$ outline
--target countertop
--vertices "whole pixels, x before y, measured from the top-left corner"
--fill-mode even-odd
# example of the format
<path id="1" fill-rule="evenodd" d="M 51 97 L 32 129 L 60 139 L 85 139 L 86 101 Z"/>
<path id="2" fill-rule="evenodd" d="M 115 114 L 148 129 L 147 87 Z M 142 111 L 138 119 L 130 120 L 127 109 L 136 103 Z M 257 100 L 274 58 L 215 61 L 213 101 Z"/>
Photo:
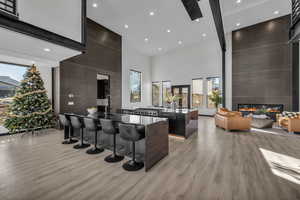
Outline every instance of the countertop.
<path id="1" fill-rule="evenodd" d="M 114 114 L 116 113 L 106 115 L 106 116 L 101 113 L 96 113 L 92 115 L 81 115 L 73 113 L 66 113 L 66 115 L 73 115 L 81 117 L 81 118 L 86 117 L 96 119 L 102 119 L 100 118 L 110 119 L 115 122 L 120 123 L 131 124 L 140 125 L 144 125 L 144 126 L 156 123 L 162 121 L 166 121 L 169 119 L 165 118 L 157 117 L 143 116 L 137 115 L 119 114 Z"/>

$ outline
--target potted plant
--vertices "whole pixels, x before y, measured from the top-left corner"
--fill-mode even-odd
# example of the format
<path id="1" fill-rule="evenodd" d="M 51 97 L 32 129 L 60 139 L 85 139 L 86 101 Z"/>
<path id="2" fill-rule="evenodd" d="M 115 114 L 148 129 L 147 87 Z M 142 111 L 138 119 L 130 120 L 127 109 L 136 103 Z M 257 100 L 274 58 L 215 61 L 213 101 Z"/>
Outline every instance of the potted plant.
<path id="1" fill-rule="evenodd" d="M 218 109 L 219 106 L 222 102 L 222 98 L 220 90 L 216 89 L 214 90 L 213 90 L 211 95 L 208 96 L 209 100 L 213 102 L 216 109 Z"/>
<path id="2" fill-rule="evenodd" d="M 177 105 L 176 106 L 176 102 L 181 98 L 179 96 L 175 95 L 167 95 L 165 100 L 166 100 L 167 103 L 170 104 L 171 109 L 175 110 Z"/>

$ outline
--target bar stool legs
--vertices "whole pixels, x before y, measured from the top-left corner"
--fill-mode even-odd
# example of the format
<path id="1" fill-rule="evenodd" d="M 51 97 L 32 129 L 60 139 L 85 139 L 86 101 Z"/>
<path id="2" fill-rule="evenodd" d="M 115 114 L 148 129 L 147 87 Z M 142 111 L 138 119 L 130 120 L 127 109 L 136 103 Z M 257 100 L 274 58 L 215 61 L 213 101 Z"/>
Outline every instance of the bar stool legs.
<path id="1" fill-rule="evenodd" d="M 72 139 L 71 132 L 71 128 L 69 125 L 68 129 L 69 135 L 69 139 L 65 141 L 62 142 L 62 144 L 73 144 L 78 142 L 78 140 Z"/>
<path id="2" fill-rule="evenodd" d="M 127 171 L 137 171 L 143 168 L 144 167 L 144 163 L 142 162 L 136 162 L 135 155 L 135 142 L 132 142 L 132 160 L 128 161 L 129 162 L 124 163 L 122 167 Z"/>
<path id="3" fill-rule="evenodd" d="M 113 154 L 110 155 L 106 157 L 105 158 L 104 160 L 109 163 L 114 163 L 122 161 L 124 158 L 124 156 L 121 156 L 117 155 L 116 150 L 116 133 L 114 133 L 113 136 Z"/>
<path id="4" fill-rule="evenodd" d="M 90 146 L 90 144 L 86 144 L 84 143 L 83 134 L 83 128 L 81 128 L 81 133 L 80 138 L 81 136 L 80 142 L 81 143 L 76 145 L 72 148 L 77 149 L 82 149 L 86 148 Z"/>
<path id="5" fill-rule="evenodd" d="M 97 137 L 98 133 L 99 132 L 95 131 L 95 143 L 93 148 L 87 150 L 86 153 L 89 154 L 98 154 L 103 152 L 105 150 L 102 148 L 98 148 L 97 145 Z"/>

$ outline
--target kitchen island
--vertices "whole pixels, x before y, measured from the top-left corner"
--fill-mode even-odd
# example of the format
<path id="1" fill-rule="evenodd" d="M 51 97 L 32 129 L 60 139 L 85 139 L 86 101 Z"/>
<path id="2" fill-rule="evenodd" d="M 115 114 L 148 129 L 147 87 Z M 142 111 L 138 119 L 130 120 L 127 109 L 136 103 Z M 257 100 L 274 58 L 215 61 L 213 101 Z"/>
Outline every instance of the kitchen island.
<path id="1" fill-rule="evenodd" d="M 83 115 L 71 113 L 65 113 L 66 116 L 76 116 L 82 119 L 86 117 L 95 119 L 101 127 L 100 118 L 111 119 L 116 127 L 117 128 L 120 123 L 127 124 L 132 124 L 145 127 L 145 137 L 143 140 L 136 142 L 136 151 L 139 160 L 144 162 L 145 166 L 145 171 L 150 170 L 155 164 L 168 155 L 169 151 L 168 129 L 168 119 L 166 118 L 145 116 L 136 115 L 120 114 L 111 114 L 105 115 L 100 113 L 93 115 Z M 123 140 L 118 133 L 117 138 L 118 154 L 126 156 L 131 157 L 132 148 L 131 143 Z M 106 149 L 112 149 L 113 139 L 110 135 L 102 134 L 98 138 L 98 143 Z M 92 144 L 94 139 L 94 133 L 88 131 L 84 129 L 84 138 L 86 142 Z M 71 131 L 74 136 L 79 136 L 79 130 L 74 130 L 73 131 L 71 127 Z M 65 131 L 65 139 L 68 138 L 68 133 L 69 132 Z"/>
<path id="2" fill-rule="evenodd" d="M 154 116 L 159 117 L 168 118 L 169 124 L 169 134 L 172 135 L 187 138 L 198 131 L 198 110 L 196 109 L 172 109 L 162 108 L 150 107 L 152 108 L 148 108 L 126 109 L 121 109 L 120 112 L 125 114 L 134 114 L 144 116 Z"/>

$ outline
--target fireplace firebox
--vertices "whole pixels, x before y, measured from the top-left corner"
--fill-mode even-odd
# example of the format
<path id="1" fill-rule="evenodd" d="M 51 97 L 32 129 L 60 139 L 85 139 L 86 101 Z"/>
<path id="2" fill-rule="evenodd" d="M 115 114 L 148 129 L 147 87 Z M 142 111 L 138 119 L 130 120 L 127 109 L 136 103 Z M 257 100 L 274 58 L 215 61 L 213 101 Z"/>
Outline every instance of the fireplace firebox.
<path id="1" fill-rule="evenodd" d="M 244 117 L 245 116 L 251 114 L 264 114 L 266 115 L 275 121 L 276 121 L 276 114 L 282 113 L 284 109 L 284 105 L 282 104 L 238 104 L 238 111 L 242 113 Z"/>

